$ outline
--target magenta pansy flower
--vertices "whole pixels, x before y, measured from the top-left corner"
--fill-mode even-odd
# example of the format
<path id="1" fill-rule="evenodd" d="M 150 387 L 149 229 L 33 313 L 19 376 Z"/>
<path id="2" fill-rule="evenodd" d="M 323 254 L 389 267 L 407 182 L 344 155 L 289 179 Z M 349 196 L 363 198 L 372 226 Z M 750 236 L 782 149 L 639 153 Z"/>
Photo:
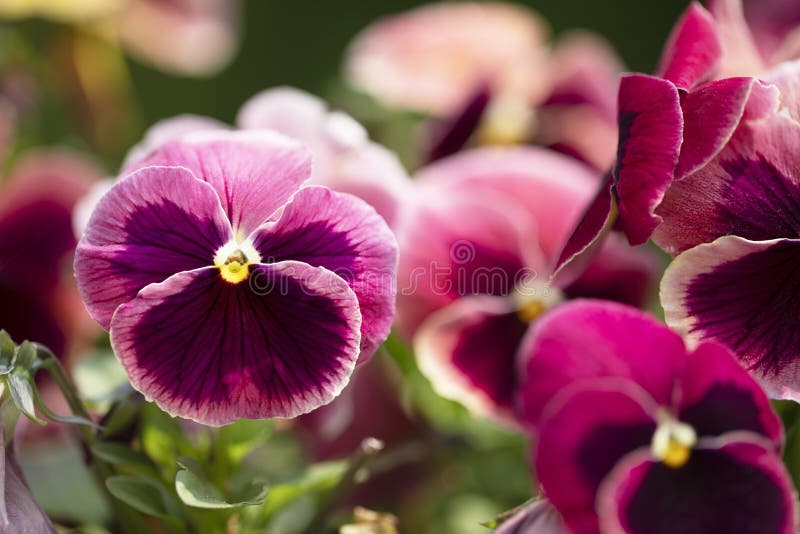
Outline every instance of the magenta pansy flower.
<path id="1" fill-rule="evenodd" d="M 401 245 L 397 325 L 400 332 L 413 341 L 419 365 L 440 395 L 458 400 L 474 412 L 507 422 L 515 421 L 513 400 L 517 381 L 514 362 L 520 342 L 532 320 L 566 299 L 579 296 L 615 299 L 637 305 L 644 303 L 657 265 L 651 256 L 611 238 L 584 273 L 571 272 L 551 282 L 552 267 L 559 250 L 592 194 L 597 180 L 594 171 L 572 159 L 551 151 L 530 147 L 477 149 L 446 158 L 419 171 L 415 180 L 417 198 L 398 234 Z"/>
<path id="2" fill-rule="evenodd" d="M 762 390 L 723 346 L 708 342 L 690 350 L 679 336 L 641 311 L 614 303 L 595 301 L 574 301 L 553 311 L 533 326 L 522 353 L 523 385 L 520 391 L 526 420 L 537 432 L 534 456 L 537 476 L 549 501 L 560 513 L 571 533 L 605 533 L 653 534 L 675 532 L 795 533 L 797 526 L 796 494 L 781 461 L 782 427 Z"/>
<path id="3" fill-rule="evenodd" d="M 99 203 L 76 250 L 75 269 L 81 294 L 91 315 L 110 332 L 112 345 L 134 387 L 169 413 L 211 425 L 225 424 L 240 418 L 293 417 L 331 401 L 347 383 L 357 361 L 367 360 L 388 333 L 393 315 L 396 242 L 382 218 L 360 199 L 319 187 L 300 187 L 310 174 L 311 154 L 298 142 L 268 131 L 236 132 L 202 132 L 160 146 L 113 187 Z"/>

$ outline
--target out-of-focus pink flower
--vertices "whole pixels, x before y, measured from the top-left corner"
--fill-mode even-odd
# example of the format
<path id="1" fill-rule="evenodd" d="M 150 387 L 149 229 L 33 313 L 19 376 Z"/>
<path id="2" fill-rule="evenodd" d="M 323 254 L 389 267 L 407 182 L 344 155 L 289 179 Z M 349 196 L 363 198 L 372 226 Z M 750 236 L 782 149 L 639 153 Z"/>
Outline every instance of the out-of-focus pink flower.
<path id="1" fill-rule="evenodd" d="M 404 335 L 413 339 L 419 365 L 441 395 L 458 400 L 475 412 L 508 422 L 513 420 L 517 376 L 515 363 L 518 346 L 530 323 L 565 299 L 590 295 L 641 305 L 649 293 L 657 263 L 645 252 L 631 249 L 620 241 L 608 240 L 586 273 L 571 272 L 552 280 L 554 262 L 573 226 L 592 197 L 598 177 L 591 169 L 561 154 L 533 147 L 475 149 L 447 158 L 421 170 L 415 178 L 416 199 L 398 233 L 401 249 L 399 273 L 397 326 Z"/>
<path id="2" fill-rule="evenodd" d="M 92 181 L 100 178 L 103 174 L 93 163 L 73 153 L 59 150 L 49 150 L 26 154 L 14 168 L 0 195 L 0 293 L 3 301 L 0 323 L 16 341 L 27 339 L 45 344 L 61 357 L 66 357 L 97 331 L 79 299 L 70 267 L 71 259 L 76 243 L 71 227 L 72 206 L 88 191 Z"/>

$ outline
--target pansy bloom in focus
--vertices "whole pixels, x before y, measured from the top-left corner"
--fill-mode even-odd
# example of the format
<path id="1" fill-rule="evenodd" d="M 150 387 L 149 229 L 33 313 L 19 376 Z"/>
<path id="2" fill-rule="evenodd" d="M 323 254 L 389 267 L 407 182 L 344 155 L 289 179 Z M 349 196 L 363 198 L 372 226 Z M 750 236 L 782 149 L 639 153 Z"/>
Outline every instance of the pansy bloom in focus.
<path id="1" fill-rule="evenodd" d="M 112 345 L 135 387 L 169 413 L 211 425 L 225 424 L 240 418 L 293 417 L 331 401 L 347 383 L 357 361 L 368 359 L 388 333 L 393 315 L 396 242 L 382 218 L 360 199 L 319 187 L 300 187 L 310 174 L 311 156 L 301 143 L 268 131 L 234 132 L 202 132 L 162 145 L 137 164 L 139 168 L 115 184 L 99 203 L 76 250 L 75 270 L 82 296 L 91 315 L 110 332 Z"/>
<path id="2" fill-rule="evenodd" d="M 653 534 L 676 532 L 764 534 L 789 534 L 797 531 L 796 494 L 779 456 L 783 441 L 782 427 L 763 391 L 723 346 L 706 342 L 689 351 L 680 337 L 641 311 L 614 303 L 587 300 L 571 302 L 550 313 L 533 327 L 523 350 L 524 383 L 520 391 L 526 420 L 536 431 L 535 462 L 537 476 L 548 499 L 561 514 L 571 532 L 578 534 L 606 533 Z"/>
<path id="3" fill-rule="evenodd" d="M 401 245 L 397 325 L 400 332 L 413 342 L 419 365 L 439 394 L 459 401 L 474 412 L 513 424 L 517 376 L 515 362 L 518 347 L 530 323 L 566 299 L 580 296 L 612 299 L 642 306 L 648 295 L 658 263 L 646 252 L 632 249 L 616 238 L 609 239 L 589 266 L 551 281 L 553 263 L 563 243 L 593 193 L 598 179 L 593 170 L 570 158 L 548 150 L 530 147 L 476 149 L 446 158 L 420 170 L 415 179 L 416 200 L 398 234 Z"/>

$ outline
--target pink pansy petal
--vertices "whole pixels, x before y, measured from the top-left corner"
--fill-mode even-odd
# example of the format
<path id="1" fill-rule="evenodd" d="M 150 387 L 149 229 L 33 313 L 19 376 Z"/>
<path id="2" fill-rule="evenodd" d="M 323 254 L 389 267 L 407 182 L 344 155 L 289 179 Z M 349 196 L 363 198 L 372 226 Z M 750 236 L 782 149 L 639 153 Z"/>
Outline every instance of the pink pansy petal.
<path id="1" fill-rule="evenodd" d="M 464 148 L 479 127 L 490 104 L 492 94 L 488 84 L 480 84 L 476 90 L 466 100 L 460 109 L 449 118 L 434 120 L 430 129 L 428 142 L 430 145 L 424 161 L 430 163 L 456 153 Z"/>
<path id="2" fill-rule="evenodd" d="M 644 75 L 625 75 L 621 81 L 619 97 L 619 120 L 620 124 L 618 156 L 614 177 L 620 219 L 619 224 L 633 245 L 645 243 L 662 219 L 654 213 L 673 180 L 682 144 L 683 118 L 678 91 L 670 82 Z"/>
<path id="3" fill-rule="evenodd" d="M 511 517 L 505 521 L 492 534 L 568 534 L 562 518 L 555 508 L 546 500 L 542 499 L 524 507 Z"/>
<path id="4" fill-rule="evenodd" d="M 728 350 L 716 343 L 702 343 L 690 354 L 680 382 L 677 415 L 679 420 L 692 426 L 699 436 L 718 436 L 728 432 L 743 430 L 763 435 L 774 443 L 777 451 L 783 443 L 783 431 L 780 420 L 773 410 L 767 397 L 759 386 L 738 363 Z"/>
<path id="5" fill-rule="evenodd" d="M 243 129 L 271 129 L 297 139 L 309 142 L 318 138 L 322 133 L 328 112 L 325 102 L 313 95 L 291 87 L 276 87 L 258 93 L 243 104 L 237 115 L 236 124 Z"/>
<path id="6" fill-rule="evenodd" d="M 520 351 L 521 384 L 518 397 L 524 419 L 534 426 L 540 423 L 547 403 L 560 391 L 577 380 L 601 377 L 623 377 L 637 384 L 651 395 L 659 404 L 667 406 L 671 404 L 676 379 L 685 361 L 685 348 L 682 339 L 652 317 L 634 308 L 610 302 L 578 299 L 558 306 L 539 319 L 529 331 Z"/>
<path id="7" fill-rule="evenodd" d="M 534 13 L 518 6 L 496 2 L 446 2 L 422 7 L 412 11 L 380 20 L 356 37 L 349 50 L 345 68 L 347 76 L 354 85 L 372 94 L 390 105 L 414 109 L 441 116 L 451 115 L 459 109 L 478 85 L 488 80 L 494 92 L 508 92 L 533 100 L 544 90 L 546 83 L 542 76 L 546 56 L 544 42 L 547 33 L 544 22 Z"/>
<path id="8" fill-rule="evenodd" d="M 167 2 L 155 2 L 151 0 L 131 0 L 127 1 L 116 20 L 120 38 L 127 48 L 139 57 L 164 69 L 190 75 L 208 75 L 217 72 L 231 59 L 238 45 L 238 0 L 171 0 Z"/>
<path id="9" fill-rule="evenodd" d="M 147 129 L 141 141 L 129 150 L 122 167 L 131 168 L 139 161 L 144 159 L 156 148 L 166 143 L 191 133 L 212 130 L 230 130 L 230 126 L 220 121 L 204 116 L 185 114 L 158 121 Z"/>
<path id="10" fill-rule="evenodd" d="M 760 50 L 767 57 L 771 57 L 773 65 L 786 58 L 780 54 L 787 41 L 791 41 L 792 37 L 800 25 L 800 6 L 793 0 L 740 0 L 743 4 L 745 17 Z"/>
<path id="11" fill-rule="evenodd" d="M 722 55 L 722 45 L 718 36 L 714 19 L 709 12 L 697 2 L 693 2 L 676 25 L 666 44 L 656 75 L 673 83 L 678 87 L 684 89 L 690 89 L 699 83 L 708 79 L 714 69 L 718 64 Z"/>
<path id="12" fill-rule="evenodd" d="M 742 11 L 742 0 L 709 0 L 708 5 L 716 23 L 717 31 L 723 50 L 722 60 L 717 70 L 717 77 L 740 76 L 753 76 L 762 72 L 766 66 L 764 59 L 758 49 L 757 44 Z"/>
<path id="13" fill-rule="evenodd" d="M 631 452 L 649 446 L 656 428 L 655 415 L 656 407 L 648 395 L 632 382 L 617 377 L 596 382 L 584 388 L 577 388 L 571 395 L 567 392 L 559 399 L 554 400 L 540 429 L 535 455 L 536 474 L 548 498 L 562 516 L 570 532 L 577 534 L 593 534 L 597 532 L 597 517 L 594 506 L 598 488 L 620 459 Z"/>
<path id="14" fill-rule="evenodd" d="M 780 107 L 785 110 L 795 121 L 800 122 L 800 60 L 781 64 L 775 68 L 767 72 L 762 74 L 761 78 L 766 82 L 774 85 L 778 88 L 780 96 Z"/>
<path id="15" fill-rule="evenodd" d="M 600 531 L 630 534 L 671 534 L 677 531 L 689 533 L 790 534 L 796 532 L 796 498 L 792 483 L 778 456 L 755 439 L 747 439 L 747 433 L 742 433 L 736 438 L 708 441 L 705 446 L 694 450 L 687 464 L 676 470 L 652 460 L 649 451 L 641 451 L 627 456 L 606 480 L 601 488 L 598 505 L 601 519 Z"/>
<path id="16" fill-rule="evenodd" d="M 493 417 L 504 423 L 513 423 L 513 405 L 517 379 L 514 364 L 518 348 L 528 326 L 516 316 L 516 311 L 509 299 L 489 296 L 473 296 L 460 299 L 433 314 L 424 322 L 414 338 L 414 347 L 417 360 L 421 370 L 430 381 L 435 390 L 442 396 L 459 401 L 476 414 Z"/>
<path id="17" fill-rule="evenodd" d="M 360 317 L 356 297 L 343 280 L 329 271 L 297 262 L 281 262 L 276 264 L 251 266 L 250 281 L 232 285 L 222 280 L 217 269 L 213 267 L 178 273 L 161 283 L 148 286 L 133 300 L 119 308 L 111 323 L 111 339 L 113 348 L 126 370 L 133 386 L 169 413 L 214 426 L 227 424 L 241 418 L 294 417 L 330 402 L 347 384 L 358 356 Z"/>
<path id="18" fill-rule="evenodd" d="M 714 340 L 728 347 L 759 380 L 769 395 L 775 398 L 800 399 L 800 360 L 798 331 L 793 326 L 797 316 L 800 263 L 800 240 L 784 239 L 756 242 L 733 236 L 724 236 L 709 244 L 700 245 L 681 254 L 667 269 L 661 285 L 661 297 L 667 323 L 678 332 L 696 339 Z"/>
<path id="19" fill-rule="evenodd" d="M 397 245 L 393 234 L 381 217 L 367 204 L 353 196 L 334 192 L 324 187 L 310 186 L 300 190 L 283 209 L 277 220 L 263 224 L 252 236 L 254 246 L 266 263 L 288 260 L 302 261 L 316 267 L 323 267 L 337 274 L 348 283 L 357 296 L 363 320 L 361 327 L 361 363 L 369 358 L 388 335 L 394 312 L 397 254 Z"/>
<path id="20" fill-rule="evenodd" d="M 721 150 L 730 139 L 742 118 L 755 81 L 751 78 L 729 78 L 708 83 L 686 94 L 681 102 L 684 118 L 683 142 L 675 175 L 677 180 L 703 167 Z"/>
<path id="21" fill-rule="evenodd" d="M 800 125 L 784 114 L 780 114 L 742 126 L 717 158 L 695 173 L 672 185 L 657 212 L 664 220 L 653 236 L 656 243 L 669 253 L 676 254 L 701 243 L 706 243 L 725 235 L 735 235 L 757 241 L 783 237 L 790 238 L 797 237 L 799 229 L 797 204 L 800 199 L 800 155 L 796 149 L 800 133 Z"/>
<path id="22" fill-rule="evenodd" d="M 217 195 L 211 186 L 195 178 L 187 169 L 176 167 L 147 167 L 130 175 L 116 184 L 100 201 L 77 248 L 74 267 L 81 296 L 89 312 L 105 329 L 109 328 L 112 316 L 117 307 L 133 299 L 140 290 L 149 284 L 163 281 L 176 272 L 212 265 L 216 251 L 232 238 L 232 232 Z"/>
<path id="23" fill-rule="evenodd" d="M 460 191 L 467 191 L 475 195 L 489 194 L 502 196 L 525 209 L 538 229 L 539 245 L 548 260 L 554 263 L 556 255 L 569 235 L 595 190 L 600 177 L 595 171 L 571 158 L 538 147 L 514 147 L 510 148 L 483 148 L 466 151 L 426 167 L 419 171 L 415 177 L 416 183 L 439 190 L 440 195 L 456 194 Z"/>
<path id="24" fill-rule="evenodd" d="M 197 132 L 167 143 L 157 148 L 144 159 L 136 163 L 137 168 L 154 165 L 187 167 L 199 179 L 207 182 L 216 190 L 237 236 L 245 237 L 263 223 L 291 197 L 310 176 L 311 168 L 311 154 L 301 143 L 279 134 L 264 130 L 235 132 L 215 131 Z"/>

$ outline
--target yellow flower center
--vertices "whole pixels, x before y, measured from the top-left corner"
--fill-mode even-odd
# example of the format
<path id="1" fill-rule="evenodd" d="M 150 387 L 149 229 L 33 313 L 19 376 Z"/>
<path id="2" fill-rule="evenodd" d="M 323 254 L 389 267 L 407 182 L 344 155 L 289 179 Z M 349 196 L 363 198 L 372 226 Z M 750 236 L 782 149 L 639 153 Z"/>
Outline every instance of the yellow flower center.
<path id="1" fill-rule="evenodd" d="M 511 97 L 501 97 L 493 100 L 488 109 L 485 117 L 482 121 L 477 132 L 478 143 L 482 145 L 515 145 L 525 143 L 532 134 L 535 124 L 535 115 L 533 109 L 523 99 Z"/>
<path id="2" fill-rule="evenodd" d="M 261 259 L 259 255 L 252 245 L 252 244 L 246 241 L 240 243 L 236 241 L 232 241 L 219 249 L 216 254 L 214 260 L 214 264 L 220 271 L 220 276 L 227 282 L 233 284 L 238 284 L 249 278 L 249 266 L 255 263 L 259 263 Z"/>
<path id="3" fill-rule="evenodd" d="M 653 436 L 651 444 L 651 451 L 654 457 L 670 468 L 679 468 L 686 464 L 690 458 L 692 449 L 697 441 L 696 432 L 691 426 L 680 422 L 669 416 L 663 416 Z"/>
<path id="4" fill-rule="evenodd" d="M 531 280 L 522 283 L 518 285 L 514 293 L 513 297 L 517 307 L 517 315 L 520 320 L 525 323 L 532 322 L 545 312 L 558 304 L 564 300 L 564 295 L 559 289 L 552 287 L 548 284 L 539 282 L 535 280 Z"/>

